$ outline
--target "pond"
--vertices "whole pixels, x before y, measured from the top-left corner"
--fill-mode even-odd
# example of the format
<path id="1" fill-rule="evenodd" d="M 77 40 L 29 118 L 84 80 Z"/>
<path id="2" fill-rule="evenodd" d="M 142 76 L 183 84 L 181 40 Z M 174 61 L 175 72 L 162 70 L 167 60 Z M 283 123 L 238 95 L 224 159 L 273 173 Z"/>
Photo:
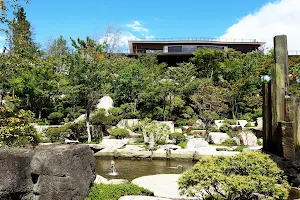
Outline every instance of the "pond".
<path id="1" fill-rule="evenodd" d="M 120 179 L 126 179 L 130 181 L 136 178 L 149 175 L 162 174 L 179 174 L 186 170 L 191 169 L 195 163 L 189 161 L 163 160 L 127 160 L 115 159 L 115 167 L 118 174 L 117 176 L 113 176 L 109 175 L 110 171 L 111 163 L 111 159 L 104 159 L 96 159 L 96 173 L 108 179 L 111 179 L 115 178 Z"/>

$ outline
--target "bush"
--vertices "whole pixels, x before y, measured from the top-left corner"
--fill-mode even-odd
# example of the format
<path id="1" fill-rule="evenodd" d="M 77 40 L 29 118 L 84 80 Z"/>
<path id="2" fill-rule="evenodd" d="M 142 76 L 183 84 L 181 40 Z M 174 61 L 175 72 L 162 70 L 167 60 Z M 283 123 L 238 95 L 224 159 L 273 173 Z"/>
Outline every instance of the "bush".
<path id="1" fill-rule="evenodd" d="M 150 196 L 154 196 L 153 192 L 150 191 L 146 189 L 140 187 L 131 183 L 128 183 L 124 184 L 117 184 L 119 185 L 111 184 L 106 184 L 108 185 L 102 184 L 94 184 L 91 189 L 89 193 L 88 197 L 86 197 L 86 200 L 118 200 L 121 196 L 130 195 L 137 195 Z"/>
<path id="2" fill-rule="evenodd" d="M 131 136 L 130 135 L 129 133 L 126 129 L 118 128 L 114 128 L 116 129 L 112 129 L 110 133 L 110 135 L 111 135 L 117 138 L 117 139 L 121 139 L 127 137 Z"/>
<path id="3" fill-rule="evenodd" d="M 37 137 L 35 128 L 30 124 L 33 120 L 34 119 L 33 114 L 31 111 L 23 110 L 18 110 L 15 108 L 4 105 L 5 106 L 0 106 L 0 142 L 4 144 L 4 145 L 13 146 L 24 146 L 27 144 L 37 145 L 39 141 L 38 142 L 38 137 Z"/>
<path id="4" fill-rule="evenodd" d="M 178 144 L 182 142 L 185 142 L 186 140 L 186 138 L 183 133 L 175 132 L 170 134 L 170 139 L 174 139 L 176 142 L 176 144 Z"/>
<path id="5" fill-rule="evenodd" d="M 227 123 L 223 123 L 223 124 L 219 129 L 220 131 L 226 133 L 228 130 L 229 132 L 229 124 Z"/>
<path id="6" fill-rule="evenodd" d="M 253 127 L 251 123 L 249 122 L 244 126 L 247 127 Z"/>
<path id="7" fill-rule="evenodd" d="M 226 124 L 224 123 L 231 125 L 237 125 L 237 120 L 231 119 L 226 119 L 226 121 L 225 119 L 223 123 Z"/>
<path id="8" fill-rule="evenodd" d="M 50 113 L 48 117 L 48 120 L 49 118 L 51 124 L 57 125 L 60 124 L 60 123 L 64 117 L 64 114 L 60 112 L 52 112 L 54 113 Z"/>
<path id="9" fill-rule="evenodd" d="M 244 149 L 249 147 L 245 146 L 237 146 L 239 147 L 235 148 L 235 151 L 243 152 Z"/>
<path id="10" fill-rule="evenodd" d="M 222 145 L 229 146 L 236 146 L 237 145 L 236 141 L 231 138 L 230 138 L 226 140 L 222 143 Z"/>
<path id="11" fill-rule="evenodd" d="M 268 155 L 258 152 L 252 152 L 248 153 L 242 153 L 233 157 L 213 157 L 200 160 L 192 169 L 187 171 L 182 174 L 178 181 L 181 194 L 187 194 L 191 196 L 198 196 L 199 199 L 202 194 L 200 190 L 204 190 L 209 195 L 208 199 L 221 199 L 227 200 L 240 199 L 252 199 L 254 194 L 255 193 L 264 195 L 270 199 L 287 199 L 290 186 L 289 186 L 283 171 L 277 167 L 276 163 L 271 160 Z M 211 195 L 216 195 L 215 198 Z"/>
<path id="12" fill-rule="evenodd" d="M 186 148 L 187 144 L 187 142 L 185 141 L 181 142 L 177 145 L 184 149 Z"/>

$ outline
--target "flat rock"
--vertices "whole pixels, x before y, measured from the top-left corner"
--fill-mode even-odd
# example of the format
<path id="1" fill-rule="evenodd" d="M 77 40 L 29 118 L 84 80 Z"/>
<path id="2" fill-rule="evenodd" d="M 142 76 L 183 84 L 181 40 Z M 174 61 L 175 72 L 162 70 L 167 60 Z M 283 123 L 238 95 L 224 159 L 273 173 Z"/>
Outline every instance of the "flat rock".
<path id="1" fill-rule="evenodd" d="M 129 140 L 127 139 L 103 139 L 100 144 L 101 145 L 105 147 L 102 151 L 105 152 L 113 152 L 113 151 L 122 147 L 127 144 Z"/>
<path id="2" fill-rule="evenodd" d="M 206 135 L 206 130 L 191 130 L 191 132 L 193 135 L 204 136 Z"/>
<path id="3" fill-rule="evenodd" d="M 180 176 L 180 174 L 160 174 L 158 175 L 146 176 L 138 178 L 133 180 L 132 183 L 144 188 L 145 188 L 153 192 L 155 197 L 174 199 L 198 199 L 196 198 L 189 197 L 185 196 L 182 196 L 179 194 L 178 183 L 177 183 Z"/>
<path id="4" fill-rule="evenodd" d="M 193 150 L 197 149 L 201 147 L 208 147 L 209 143 L 208 145 L 208 142 L 201 138 L 192 138 L 194 139 L 190 139 L 187 144 L 186 149 Z"/>
<path id="5" fill-rule="evenodd" d="M 97 175 L 95 180 L 94 181 L 95 184 L 108 184 L 108 179 L 105 178 L 99 175 Z"/>
<path id="6" fill-rule="evenodd" d="M 170 200 L 172 199 L 161 198 L 157 197 L 145 196 L 124 196 L 118 199 L 121 200 Z"/>
<path id="7" fill-rule="evenodd" d="M 125 179 L 112 179 L 108 181 L 107 184 L 122 184 L 130 182 L 129 181 Z"/>
<path id="8" fill-rule="evenodd" d="M 152 152 L 150 151 L 131 151 L 124 149 L 119 149 L 115 151 L 114 155 L 115 157 L 132 158 L 150 158 L 152 154 Z"/>
<path id="9" fill-rule="evenodd" d="M 169 149 L 173 150 L 182 149 L 180 146 L 172 144 L 165 144 L 167 145 L 163 145 L 158 149 L 165 149 L 163 150 Z"/>
<path id="10" fill-rule="evenodd" d="M 134 145 L 126 145 L 125 148 L 125 150 L 134 151 L 145 151 L 145 148 L 140 146 Z"/>

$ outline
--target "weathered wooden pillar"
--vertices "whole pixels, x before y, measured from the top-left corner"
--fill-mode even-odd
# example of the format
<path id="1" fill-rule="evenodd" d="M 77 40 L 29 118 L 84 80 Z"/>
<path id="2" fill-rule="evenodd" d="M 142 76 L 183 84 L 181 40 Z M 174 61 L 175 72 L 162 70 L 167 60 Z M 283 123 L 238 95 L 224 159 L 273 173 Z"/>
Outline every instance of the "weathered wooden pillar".
<path id="1" fill-rule="evenodd" d="M 288 158 L 290 159 L 295 157 L 295 150 L 293 125 L 293 122 L 287 122 L 283 121 L 278 123 L 278 127 L 279 131 L 277 132 L 278 136 L 278 147 L 277 151 L 279 154 L 279 156 L 283 156 L 284 158 Z"/>
<path id="2" fill-rule="evenodd" d="M 269 83 L 263 83 L 262 91 L 263 93 L 263 149 L 266 151 L 270 151 L 270 149 L 272 145 L 272 123 L 270 123 L 272 120 L 272 116 L 271 97 L 271 82 L 267 82 Z"/>
<path id="3" fill-rule="evenodd" d="M 271 88 L 272 102 L 271 100 L 272 108 L 272 146 L 270 149 L 270 151 L 277 154 L 281 154 L 280 149 L 278 149 L 278 143 L 280 134 L 276 133 L 280 130 L 278 126 L 278 122 L 283 122 L 285 119 L 285 97 L 287 90 L 286 85 L 288 85 L 287 80 L 288 80 L 287 71 L 288 66 L 287 57 L 288 59 L 287 52 L 287 37 L 284 35 L 274 36 L 274 42 L 275 64 L 272 68 L 271 81 Z"/>
<path id="4" fill-rule="evenodd" d="M 300 151 L 300 97 L 296 97 L 294 101 L 294 120 L 293 118 L 294 126 L 294 134 L 296 139 L 295 140 L 295 147 L 297 152 Z"/>

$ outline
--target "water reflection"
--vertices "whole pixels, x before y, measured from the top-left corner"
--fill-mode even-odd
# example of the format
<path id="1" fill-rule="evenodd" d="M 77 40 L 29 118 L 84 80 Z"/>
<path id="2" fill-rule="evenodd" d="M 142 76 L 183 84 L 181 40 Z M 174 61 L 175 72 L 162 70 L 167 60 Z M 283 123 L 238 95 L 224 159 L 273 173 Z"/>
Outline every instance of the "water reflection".
<path id="1" fill-rule="evenodd" d="M 118 159 L 114 160 L 114 166 L 118 173 L 118 176 L 113 177 L 108 174 L 111 173 L 111 159 L 96 159 L 96 173 L 104 177 L 109 179 L 114 178 L 128 179 L 130 181 L 136 178 L 143 176 L 159 174 L 178 174 L 188 169 L 191 169 L 194 164 L 193 162 L 183 161 L 178 161 L 156 160 L 120 160 Z"/>

